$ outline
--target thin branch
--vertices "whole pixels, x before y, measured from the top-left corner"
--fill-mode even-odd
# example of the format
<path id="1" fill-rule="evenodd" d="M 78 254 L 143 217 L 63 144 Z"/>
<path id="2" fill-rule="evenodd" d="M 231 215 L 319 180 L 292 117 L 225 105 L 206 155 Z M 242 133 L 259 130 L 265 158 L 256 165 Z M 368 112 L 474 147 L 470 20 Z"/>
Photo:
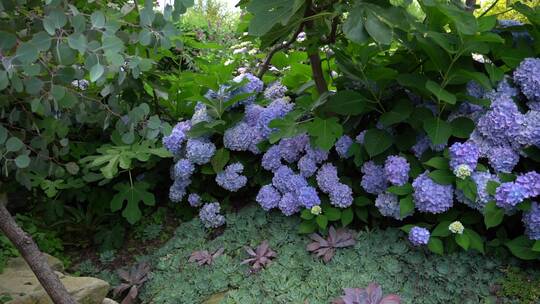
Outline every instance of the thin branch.
<path id="1" fill-rule="evenodd" d="M 493 9 L 498 2 L 500 0 L 495 0 L 485 11 L 481 13 L 479 17 L 483 17 L 484 16 L 492 9 Z"/>
<path id="2" fill-rule="evenodd" d="M 340 20 L 339 16 L 337 16 L 332 19 L 332 23 L 331 28 L 330 35 L 324 39 L 320 39 L 323 44 L 331 44 L 335 43 L 337 35 L 337 29 L 340 22 Z"/>
<path id="3" fill-rule="evenodd" d="M 268 54 L 260 68 L 258 73 L 257 74 L 258 79 L 262 79 L 263 76 L 269 68 L 272 58 L 278 51 L 283 50 L 289 48 L 292 43 L 296 40 L 298 36 L 303 30 L 304 26 L 304 22 L 302 22 L 296 31 L 290 39 L 284 43 L 281 43 L 274 45 Z"/>

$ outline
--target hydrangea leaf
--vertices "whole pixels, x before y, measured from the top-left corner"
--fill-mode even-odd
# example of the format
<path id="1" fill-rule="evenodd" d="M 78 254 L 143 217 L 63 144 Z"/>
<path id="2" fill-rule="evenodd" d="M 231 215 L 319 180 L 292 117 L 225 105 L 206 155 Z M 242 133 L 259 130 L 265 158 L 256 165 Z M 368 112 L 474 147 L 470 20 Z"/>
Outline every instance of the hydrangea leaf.
<path id="1" fill-rule="evenodd" d="M 447 158 L 443 157 L 434 157 L 430 159 L 427 161 L 423 163 L 426 165 L 432 167 L 436 169 L 447 170 L 449 169 L 449 161 Z"/>
<path id="2" fill-rule="evenodd" d="M 363 113 L 365 109 L 366 100 L 364 96 L 357 92 L 344 90 L 345 91 L 340 91 L 333 95 L 331 95 L 325 105 L 325 108 L 330 111 L 338 114 L 349 115 L 357 115 Z"/>
<path id="3" fill-rule="evenodd" d="M 459 138 L 463 138 L 467 139 L 475 128 L 475 124 L 474 123 L 471 119 L 464 117 L 459 117 L 455 119 L 450 123 L 452 128 L 452 135 Z"/>
<path id="4" fill-rule="evenodd" d="M 330 150 L 338 138 L 342 136 L 343 130 L 341 124 L 339 124 L 338 119 L 334 117 L 327 119 L 323 119 L 316 117 L 313 122 L 308 125 L 308 132 L 311 136 L 315 138 L 315 144 L 322 149 L 327 151 Z"/>
<path id="5" fill-rule="evenodd" d="M 437 145 L 446 143 L 452 134 L 452 126 L 448 122 L 444 121 L 439 118 L 430 117 L 423 121 L 423 127 L 433 144 Z"/>
<path id="6" fill-rule="evenodd" d="M 378 155 L 389 149 L 393 142 L 393 137 L 387 132 L 383 130 L 375 129 L 370 129 L 366 131 L 364 139 L 364 145 L 366 150 L 371 157 Z"/>
<path id="7" fill-rule="evenodd" d="M 427 89 L 435 95 L 439 101 L 443 101 L 452 105 L 456 103 L 456 96 L 449 92 L 443 88 L 437 83 L 433 81 L 429 80 L 426 83 L 426 89 Z"/>
<path id="8" fill-rule="evenodd" d="M 498 226 L 502 221 L 504 217 L 504 210 L 496 206 L 496 203 L 493 201 L 491 201 L 486 204 L 484 211 L 484 221 L 486 228 L 490 229 L 489 228 Z"/>
<path id="9" fill-rule="evenodd" d="M 406 195 L 412 193 L 413 191 L 412 185 L 409 183 L 407 183 L 401 186 L 392 186 L 387 189 L 388 192 L 393 193 L 399 195 Z"/>
<path id="10" fill-rule="evenodd" d="M 470 241 L 469 237 L 465 234 L 456 234 L 454 238 L 457 244 L 465 250 L 468 250 L 470 245 Z"/>
<path id="11" fill-rule="evenodd" d="M 414 210 L 415 205 L 413 200 L 412 195 L 407 195 L 407 196 L 401 199 L 400 199 L 399 203 L 400 209 L 400 216 L 405 216 L 411 214 Z"/>
<path id="12" fill-rule="evenodd" d="M 451 233 L 450 229 L 449 231 L 449 226 L 451 223 L 451 221 L 442 221 L 437 225 L 431 233 L 431 236 L 436 237 L 446 237 L 450 235 Z"/>
<path id="13" fill-rule="evenodd" d="M 428 244 L 428 248 L 433 252 L 437 254 L 442 255 L 444 254 L 444 247 L 442 242 L 439 238 L 435 237 L 430 237 Z"/>
<path id="14" fill-rule="evenodd" d="M 305 1 L 300 0 L 278 0 L 274 1 L 260 0 L 254 0 L 249 3 L 247 10 L 254 15 L 249 26 L 249 31 L 250 35 L 259 36 L 259 37 L 265 34 L 273 28 L 278 23 L 285 25 L 289 22 L 289 19 L 301 8 Z"/>
<path id="15" fill-rule="evenodd" d="M 471 229 L 465 228 L 464 233 L 469 238 L 470 242 L 470 248 L 472 248 L 482 253 L 485 253 L 484 244 L 483 240 L 477 232 Z"/>
<path id="16" fill-rule="evenodd" d="M 354 215 L 352 210 L 349 206 L 349 208 L 344 209 L 341 214 L 341 222 L 343 226 L 347 226 L 348 225 L 353 221 Z"/>
<path id="17" fill-rule="evenodd" d="M 504 244 L 513 254 L 519 258 L 526 260 L 534 260 L 540 257 L 540 252 L 533 251 L 532 249 L 534 241 L 530 240 L 525 236 L 520 236 Z"/>

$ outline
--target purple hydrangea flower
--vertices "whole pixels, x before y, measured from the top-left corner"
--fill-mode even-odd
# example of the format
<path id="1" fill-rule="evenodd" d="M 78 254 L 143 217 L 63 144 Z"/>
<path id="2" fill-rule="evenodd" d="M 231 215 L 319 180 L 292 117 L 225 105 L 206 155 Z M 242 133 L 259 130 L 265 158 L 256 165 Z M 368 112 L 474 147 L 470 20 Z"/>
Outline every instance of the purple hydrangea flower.
<path id="1" fill-rule="evenodd" d="M 316 164 L 320 164 L 328 159 L 328 152 L 321 149 L 312 147 L 310 143 L 308 142 L 305 147 L 305 152 L 307 157 L 311 158 Z"/>
<path id="2" fill-rule="evenodd" d="M 257 141 L 258 137 L 255 130 L 246 123 L 245 122 L 241 122 L 233 127 L 226 130 L 223 137 L 223 143 L 226 148 L 233 151 L 248 151 L 253 145 L 255 141 Z"/>
<path id="3" fill-rule="evenodd" d="M 194 112 L 191 119 L 191 124 L 194 125 L 201 122 L 210 122 L 214 119 L 210 116 L 207 110 L 206 104 L 199 102 L 198 101 L 195 107 Z"/>
<path id="4" fill-rule="evenodd" d="M 355 141 L 360 144 L 362 145 L 364 144 L 364 140 L 365 134 L 367 130 L 365 130 L 361 131 L 355 138 Z"/>
<path id="5" fill-rule="evenodd" d="M 463 117 L 468 118 L 475 122 L 477 122 L 480 117 L 484 114 L 485 110 L 482 106 L 475 104 L 473 104 L 468 102 L 464 102 L 459 105 L 458 109 L 449 114 L 448 121 L 452 121 L 459 117 Z"/>
<path id="6" fill-rule="evenodd" d="M 176 179 L 170 187 L 169 192 L 169 198 L 172 202 L 176 203 L 181 202 L 186 193 L 186 187 L 189 185 L 190 181 L 188 180 Z"/>
<path id="7" fill-rule="evenodd" d="M 234 95 L 244 93 L 258 93 L 263 90 L 264 84 L 260 79 L 250 73 L 246 73 L 235 77 L 233 80 L 234 82 L 239 83 L 243 81 L 243 80 L 247 78 L 248 82 L 239 89 L 233 92 Z M 247 105 L 252 104 L 255 100 L 257 96 L 250 96 L 243 100 L 238 102 L 237 104 L 243 104 Z"/>
<path id="8" fill-rule="evenodd" d="M 513 76 L 514 82 L 518 85 L 525 96 L 531 101 L 540 101 L 540 58 L 525 58 L 515 70 Z"/>
<path id="9" fill-rule="evenodd" d="M 394 218 L 398 220 L 402 220 L 403 218 L 400 213 L 400 208 L 398 196 L 394 194 L 390 193 L 382 193 L 377 196 L 375 201 L 375 205 L 379 211 L 383 216 L 390 217 Z"/>
<path id="10" fill-rule="evenodd" d="M 423 135 L 422 135 L 417 138 L 417 142 L 411 149 L 417 158 L 421 158 L 421 157 L 427 149 L 430 149 L 437 152 L 444 150 L 447 144 L 443 144 L 433 145 L 431 141 L 427 136 Z"/>
<path id="11" fill-rule="evenodd" d="M 454 170 L 461 165 L 467 165 L 471 170 L 475 170 L 477 165 L 478 159 L 480 155 L 479 149 L 475 143 L 471 141 L 468 141 L 464 143 L 455 142 L 449 149 L 450 161 L 450 169 Z"/>
<path id="12" fill-rule="evenodd" d="M 282 166 L 281 157 L 279 146 L 275 145 L 273 145 L 264 153 L 262 159 L 261 164 L 263 168 L 267 170 L 272 171 L 276 170 Z"/>
<path id="13" fill-rule="evenodd" d="M 187 141 L 186 148 L 186 155 L 187 159 L 196 164 L 201 165 L 208 163 L 211 159 L 215 152 L 216 148 L 214 144 L 207 139 L 203 138 L 192 138 Z"/>
<path id="14" fill-rule="evenodd" d="M 497 188 L 495 196 L 496 205 L 507 210 L 511 210 L 524 200 L 526 197 L 527 192 L 526 188 L 519 184 L 514 182 L 507 182 L 503 183 Z"/>
<path id="15" fill-rule="evenodd" d="M 523 125 L 520 136 L 520 143 L 527 146 L 530 145 L 534 145 L 540 148 L 540 106 L 537 110 L 531 110 L 527 112 L 524 116 Z"/>
<path id="16" fill-rule="evenodd" d="M 306 133 L 289 138 L 281 139 L 278 145 L 281 158 L 290 163 L 296 162 L 300 157 L 302 152 L 303 152 L 306 145 L 309 141 L 309 138 Z"/>
<path id="17" fill-rule="evenodd" d="M 256 126 L 258 132 L 263 138 L 267 138 L 274 130 L 268 126 L 271 121 L 275 119 L 284 117 L 285 115 L 293 109 L 294 105 L 286 98 L 281 98 L 275 100 L 259 114 Z"/>
<path id="18" fill-rule="evenodd" d="M 353 142 L 352 138 L 346 135 L 343 135 L 336 141 L 335 146 L 336 151 L 338 154 L 340 158 L 349 158 L 348 151 Z"/>
<path id="19" fill-rule="evenodd" d="M 185 159 L 179 159 L 174 166 L 174 179 L 189 179 L 193 173 L 195 169 L 195 167 L 189 160 Z"/>
<path id="20" fill-rule="evenodd" d="M 289 178 L 287 186 L 287 192 L 296 193 L 302 188 L 308 186 L 308 182 L 307 181 L 302 175 L 298 174 L 294 174 Z"/>
<path id="21" fill-rule="evenodd" d="M 174 155 L 179 155 L 181 150 L 182 144 L 187 138 L 187 133 L 191 127 L 191 123 L 188 121 L 182 121 L 175 125 L 170 135 L 163 137 L 163 146 Z"/>
<path id="22" fill-rule="evenodd" d="M 278 189 L 281 193 L 287 193 L 288 191 L 291 178 L 295 175 L 293 171 L 288 167 L 283 165 L 274 171 L 274 175 L 272 179 L 272 183 L 274 187 Z"/>
<path id="23" fill-rule="evenodd" d="M 441 185 L 434 182 L 429 176 L 427 171 L 415 178 L 412 184 L 414 190 L 413 195 L 414 201 L 417 209 L 422 212 L 434 213 L 435 214 L 444 212 L 450 209 L 453 205 L 453 189 L 452 185 Z"/>
<path id="24" fill-rule="evenodd" d="M 218 185 L 227 190 L 233 192 L 235 192 L 246 185 L 247 181 L 247 177 L 241 174 L 244 168 L 244 167 L 241 163 L 237 162 L 229 165 L 222 171 L 217 174 L 215 179 Z"/>
<path id="25" fill-rule="evenodd" d="M 348 185 L 340 183 L 336 183 L 333 187 L 329 193 L 330 203 L 335 206 L 341 208 L 345 208 L 349 207 L 352 203 L 353 201 L 352 190 Z"/>
<path id="26" fill-rule="evenodd" d="M 493 196 L 487 192 L 487 185 L 489 181 L 500 182 L 497 176 L 488 172 L 476 171 L 472 173 L 471 178 L 475 183 L 477 188 L 477 192 L 476 199 L 474 202 L 469 199 L 465 196 L 461 190 L 457 189 L 455 190 L 456 198 L 458 201 L 463 203 L 472 208 L 477 210 L 482 211 L 487 203 L 492 200 L 493 200 Z"/>
<path id="27" fill-rule="evenodd" d="M 278 207 L 278 205 L 281 199 L 281 195 L 278 190 L 276 190 L 271 184 L 261 187 L 256 197 L 256 201 L 260 204 L 263 209 L 267 211 L 274 208 Z"/>
<path id="28" fill-rule="evenodd" d="M 500 146 L 494 148 L 488 152 L 488 157 L 489 163 L 493 169 L 497 172 L 511 173 L 512 171 L 519 161 L 519 154 L 511 148 L 507 146 Z"/>
<path id="29" fill-rule="evenodd" d="M 387 178 L 390 183 L 394 185 L 401 186 L 407 183 L 409 176 L 410 166 L 408 162 L 404 157 L 398 156 L 389 156 L 385 162 L 384 171 Z"/>
<path id="30" fill-rule="evenodd" d="M 244 120 L 250 127 L 254 127 L 257 125 L 260 115 L 265 109 L 265 108 L 259 105 L 255 104 L 251 104 L 245 108 L 245 113 Z"/>
<path id="31" fill-rule="evenodd" d="M 202 203 L 201 197 L 197 194 L 195 193 L 190 193 L 188 197 L 188 203 L 193 207 L 199 207 Z"/>
<path id="32" fill-rule="evenodd" d="M 297 198 L 291 193 L 285 193 L 281 198 L 279 202 L 278 207 L 280 209 L 284 215 L 288 216 L 292 215 L 297 212 L 300 211 L 300 205 Z"/>
<path id="33" fill-rule="evenodd" d="M 483 87 L 477 82 L 473 80 L 472 80 L 467 83 L 466 88 L 467 94 L 471 96 L 479 99 L 482 98 L 485 93 L 485 91 Z"/>
<path id="34" fill-rule="evenodd" d="M 525 232 L 529 239 L 534 240 L 540 240 L 540 208 L 539 203 L 533 202 L 529 211 L 523 214 L 522 221 L 525 227 Z"/>
<path id="35" fill-rule="evenodd" d="M 425 228 L 415 226 L 414 225 L 409 232 L 409 241 L 410 241 L 412 245 L 416 246 L 427 245 L 429 241 L 430 237 L 430 231 Z"/>
<path id="36" fill-rule="evenodd" d="M 388 188 L 387 179 L 383 166 L 377 165 L 372 161 L 367 161 L 369 162 L 364 163 L 360 171 L 364 174 L 361 181 L 361 185 L 365 191 L 371 194 L 378 194 L 383 193 Z"/>
<path id="37" fill-rule="evenodd" d="M 492 104 L 491 109 L 478 120 L 477 130 L 488 139 L 493 142 L 501 144 L 508 142 L 510 143 L 514 141 L 517 136 L 519 136 L 524 117 L 519 111 L 516 105 L 510 97 L 505 97 Z"/>
<path id="38" fill-rule="evenodd" d="M 307 178 L 311 177 L 316 172 L 318 168 L 316 162 L 311 158 L 306 155 L 299 160 L 297 165 L 301 175 Z"/>
<path id="39" fill-rule="evenodd" d="M 339 179 L 337 174 L 337 170 L 335 166 L 329 163 L 324 163 L 320 168 L 317 173 L 316 177 L 317 183 L 320 189 L 325 193 L 330 193 L 335 185 L 339 183 Z"/>
<path id="40" fill-rule="evenodd" d="M 305 186 L 307 187 L 302 187 L 298 192 L 298 200 L 300 204 L 306 208 L 311 209 L 313 206 L 320 205 L 321 202 L 319 197 L 315 188 L 310 186 Z"/>
<path id="41" fill-rule="evenodd" d="M 523 187 L 525 190 L 525 196 L 526 198 L 530 198 L 535 197 L 540 195 L 540 173 L 534 172 L 536 171 L 532 171 L 518 176 L 515 182 L 519 185 Z"/>
<path id="42" fill-rule="evenodd" d="M 288 91 L 287 87 L 283 85 L 278 81 L 276 81 L 269 85 L 264 91 L 264 96 L 266 99 L 273 100 L 284 97 L 286 92 Z"/>
<path id="43" fill-rule="evenodd" d="M 199 213 L 199 217 L 201 221 L 206 228 L 216 228 L 225 224 L 225 217 L 220 214 L 220 207 L 219 203 L 215 202 L 213 203 L 207 203 L 200 209 Z"/>

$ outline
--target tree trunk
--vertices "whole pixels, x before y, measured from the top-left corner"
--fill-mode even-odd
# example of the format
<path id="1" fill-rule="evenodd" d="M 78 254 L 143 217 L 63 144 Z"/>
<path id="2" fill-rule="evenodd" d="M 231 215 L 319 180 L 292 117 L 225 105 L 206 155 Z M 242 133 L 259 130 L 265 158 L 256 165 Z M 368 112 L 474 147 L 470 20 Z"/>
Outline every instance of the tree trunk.
<path id="1" fill-rule="evenodd" d="M 76 304 L 75 300 L 70 295 L 58 277 L 53 271 L 47 261 L 46 257 L 41 252 L 32 238 L 19 227 L 7 209 L 7 198 L 6 194 L 0 194 L 0 229 L 14 245 L 30 267 L 45 290 L 55 304 Z"/>

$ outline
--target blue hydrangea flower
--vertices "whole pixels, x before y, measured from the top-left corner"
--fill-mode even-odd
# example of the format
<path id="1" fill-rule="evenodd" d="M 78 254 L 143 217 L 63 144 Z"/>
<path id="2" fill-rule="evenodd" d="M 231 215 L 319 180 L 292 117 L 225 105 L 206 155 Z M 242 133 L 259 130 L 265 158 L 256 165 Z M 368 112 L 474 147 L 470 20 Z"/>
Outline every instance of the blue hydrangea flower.
<path id="1" fill-rule="evenodd" d="M 493 142 L 501 144 L 508 142 L 510 143 L 514 141 L 516 137 L 520 134 L 524 118 L 522 114 L 518 110 L 517 106 L 510 97 L 502 97 L 496 102 L 492 103 L 491 109 L 482 116 L 478 121 L 477 130 L 488 139 Z"/>
<path id="2" fill-rule="evenodd" d="M 264 97 L 269 100 L 273 100 L 284 97 L 286 92 L 288 91 L 287 87 L 283 85 L 278 81 L 276 81 L 269 85 L 264 91 Z"/>
<path id="3" fill-rule="evenodd" d="M 281 157 L 279 146 L 275 145 L 273 145 L 264 153 L 262 159 L 261 164 L 263 168 L 267 170 L 272 171 L 276 170 L 282 166 Z"/>
<path id="4" fill-rule="evenodd" d="M 476 104 L 474 104 L 467 102 L 462 102 L 456 110 L 449 114 L 448 121 L 452 121 L 456 119 L 456 118 L 463 117 L 468 118 L 475 122 L 477 122 L 480 117 L 485 113 L 485 109 L 481 106 Z"/>
<path id="5" fill-rule="evenodd" d="M 365 130 L 361 131 L 355 138 L 355 141 L 360 144 L 362 145 L 364 144 L 364 140 L 365 134 L 367 130 Z"/>
<path id="6" fill-rule="evenodd" d="M 514 82 L 518 85 L 525 96 L 531 101 L 540 101 L 540 58 L 525 58 L 515 70 L 513 76 Z"/>
<path id="7" fill-rule="evenodd" d="M 361 182 L 361 185 L 365 191 L 371 194 L 379 194 L 385 192 L 388 186 L 387 179 L 383 166 L 377 165 L 372 161 L 367 161 L 369 162 L 364 163 L 361 169 L 361 171 L 363 174 Z"/>
<path id="8" fill-rule="evenodd" d="M 540 148 L 540 106 L 537 110 L 531 110 L 527 112 L 524 116 L 523 125 L 520 136 L 520 144 L 528 146 L 529 145 L 534 145 Z"/>
<path id="9" fill-rule="evenodd" d="M 305 186 L 307 187 L 302 187 L 298 192 L 298 200 L 300 204 L 306 208 L 311 209 L 313 206 L 320 205 L 321 202 L 319 197 L 315 188 L 310 186 Z"/>
<path id="10" fill-rule="evenodd" d="M 198 101 L 195 107 L 194 112 L 191 119 L 191 124 L 194 125 L 201 122 L 210 122 L 214 119 L 208 114 L 207 108 L 205 104 Z"/>
<path id="11" fill-rule="evenodd" d="M 320 168 L 317 173 L 316 177 L 317 183 L 320 189 L 325 193 L 330 193 L 335 185 L 339 183 L 339 179 L 337 174 L 337 170 L 335 166 L 329 163 L 324 163 Z"/>
<path id="12" fill-rule="evenodd" d="M 533 202 L 529 211 L 523 214 L 522 221 L 525 227 L 525 232 L 529 239 L 534 240 L 540 240 L 540 208 L 539 203 Z"/>
<path id="13" fill-rule="evenodd" d="M 249 151 L 253 144 L 257 139 L 256 131 L 245 122 L 241 122 L 233 127 L 226 130 L 223 137 L 223 143 L 226 148 L 233 151 Z"/>
<path id="14" fill-rule="evenodd" d="M 197 194 L 195 193 L 190 193 L 188 197 L 188 203 L 193 207 L 199 207 L 202 203 L 201 197 Z"/>
<path id="15" fill-rule="evenodd" d="M 263 209 L 267 211 L 274 208 L 278 207 L 278 205 L 281 199 L 281 195 L 278 190 L 276 190 L 271 184 L 261 187 L 256 197 L 256 201 L 260 204 Z"/>
<path id="16" fill-rule="evenodd" d="M 191 123 L 188 121 L 182 121 L 175 125 L 170 135 L 163 137 L 162 143 L 164 147 L 174 155 L 179 155 L 181 151 L 182 143 L 186 141 L 187 137 L 187 133 L 191 127 Z"/>
<path id="17" fill-rule="evenodd" d="M 500 146 L 494 148 L 488 152 L 488 158 L 490 166 L 497 172 L 511 173 L 512 171 L 519 161 L 519 154 L 511 148 L 507 146 Z"/>
<path id="18" fill-rule="evenodd" d="M 214 144 L 207 139 L 203 138 L 191 138 L 187 141 L 186 148 L 186 155 L 187 159 L 196 164 L 201 165 L 208 163 L 211 159 L 215 152 L 216 148 Z"/>
<path id="19" fill-rule="evenodd" d="M 296 193 L 302 188 L 308 186 L 308 182 L 307 181 L 302 175 L 298 174 L 293 174 L 289 179 L 287 185 L 287 192 Z"/>
<path id="20" fill-rule="evenodd" d="M 430 237 L 430 231 L 425 228 L 415 226 L 414 225 L 409 232 L 409 241 L 410 241 L 412 245 L 416 246 L 427 245 L 429 241 Z"/>
<path id="21" fill-rule="evenodd" d="M 353 201 L 352 190 L 348 185 L 340 183 L 336 183 L 333 187 L 329 193 L 330 203 L 335 206 L 341 208 L 345 208 L 349 207 L 352 203 Z"/>
<path id="22" fill-rule="evenodd" d="M 338 154 L 340 158 L 348 158 L 348 151 L 353 142 L 352 138 L 346 135 L 343 135 L 336 141 L 335 146 L 336 151 Z"/>
<path id="23" fill-rule="evenodd" d="M 291 178 L 295 175 L 293 171 L 288 167 L 283 165 L 274 171 L 274 175 L 272 179 L 272 183 L 274 187 L 278 189 L 281 193 L 287 193 L 288 191 Z"/>
<path id="24" fill-rule="evenodd" d="M 289 216 L 300 211 L 300 205 L 297 198 L 291 193 L 285 193 L 281 198 L 279 202 L 278 207 L 282 212 L 284 215 Z"/>
<path id="25" fill-rule="evenodd" d="M 258 93 L 263 90 L 264 84 L 260 79 L 250 73 L 246 73 L 235 77 L 233 80 L 234 82 L 239 83 L 247 79 L 247 83 L 240 88 L 234 91 L 233 94 L 235 95 L 243 93 Z M 251 104 L 256 100 L 256 96 L 252 95 L 243 100 L 239 101 L 236 105 L 241 104 L 247 105 Z"/>
<path id="26" fill-rule="evenodd" d="M 307 157 L 311 158 L 316 164 L 320 164 L 328 159 L 328 152 L 321 149 L 312 147 L 310 143 L 308 142 L 305 147 L 305 152 Z"/>
<path id="27" fill-rule="evenodd" d="M 281 139 L 278 145 L 281 158 L 290 163 L 294 163 L 301 157 L 301 153 L 303 152 L 306 145 L 309 141 L 309 138 L 306 133 L 289 138 L 285 138 Z"/>
<path id="28" fill-rule="evenodd" d="M 472 208 L 477 210 L 482 211 L 488 202 L 494 199 L 492 195 L 487 192 L 487 185 L 489 181 L 500 182 L 497 176 L 488 172 L 478 171 L 472 172 L 471 178 L 475 183 L 477 188 L 477 192 L 476 199 L 474 202 L 469 199 L 465 196 L 461 190 L 457 189 L 455 190 L 456 198 L 459 202 L 463 203 Z"/>
<path id="29" fill-rule="evenodd" d="M 421 158 L 421 157 L 424 153 L 426 150 L 430 149 L 437 152 L 444 150 L 446 146 L 446 144 L 442 144 L 436 145 L 432 144 L 431 140 L 426 136 L 422 135 L 417 138 L 417 142 L 411 149 L 417 158 Z"/>
<path id="30" fill-rule="evenodd" d="M 195 169 L 194 165 L 188 160 L 186 159 L 179 159 L 174 166 L 174 179 L 189 179 L 193 173 Z"/>
<path id="31" fill-rule="evenodd" d="M 464 143 L 455 142 L 449 149 L 450 163 L 450 169 L 454 170 L 461 165 L 467 165 L 471 170 L 475 170 L 477 165 L 478 159 L 480 155 L 479 149 L 475 143 L 471 141 L 468 141 Z"/>
<path id="32" fill-rule="evenodd" d="M 222 171 L 217 174 L 215 179 L 218 185 L 227 190 L 233 192 L 235 192 L 246 185 L 247 181 L 247 177 L 241 174 L 244 168 L 244 167 L 241 163 L 237 162 L 238 163 L 233 163 L 229 165 Z"/>
<path id="33" fill-rule="evenodd" d="M 288 98 L 281 98 L 275 100 L 270 104 L 259 114 L 256 126 L 258 130 L 258 132 L 263 138 L 267 138 L 275 129 L 271 128 L 268 126 L 271 121 L 275 119 L 284 117 L 285 115 L 293 109 L 294 105 L 290 102 Z"/>
<path id="34" fill-rule="evenodd" d="M 479 99 L 482 98 L 485 93 L 485 91 L 483 87 L 477 82 L 473 80 L 472 80 L 467 83 L 466 88 L 467 94 L 471 96 Z"/>
<path id="35" fill-rule="evenodd" d="M 526 198 L 530 198 L 538 196 L 540 196 L 540 174 L 535 171 L 532 171 L 518 176 L 515 182 L 519 185 L 525 189 L 525 196 Z"/>
<path id="36" fill-rule="evenodd" d="M 301 175 L 306 178 L 313 176 L 317 170 L 318 169 L 317 164 L 314 160 L 306 155 L 304 155 L 304 156 L 300 158 L 297 165 Z"/>
<path id="37" fill-rule="evenodd" d="M 265 109 L 265 108 L 259 105 L 255 104 L 251 104 L 251 105 L 246 106 L 245 111 L 244 121 L 251 127 L 255 127 L 258 123 L 260 115 Z"/>
<path id="38" fill-rule="evenodd" d="M 225 224 L 225 217 L 220 214 L 220 207 L 219 203 L 215 202 L 213 203 L 207 203 L 200 209 L 199 213 L 199 217 L 201 221 L 206 228 L 216 228 Z"/>
<path id="39" fill-rule="evenodd" d="M 182 180 L 178 179 L 180 180 L 175 180 L 169 189 L 169 198 L 172 202 L 176 203 L 181 202 L 186 193 L 186 189 L 187 185 L 186 186 L 186 181 Z"/>
<path id="40" fill-rule="evenodd" d="M 517 183 L 513 182 L 507 182 L 503 183 L 497 188 L 495 196 L 496 205 L 507 210 L 511 210 L 524 200 L 526 198 L 527 190 L 521 185 Z"/>
<path id="41" fill-rule="evenodd" d="M 394 185 L 401 186 L 407 183 L 409 176 L 410 166 L 408 162 L 404 157 L 398 156 L 389 156 L 385 162 L 384 171 L 387 178 L 390 183 Z"/>
<path id="42" fill-rule="evenodd" d="M 375 205 L 379 211 L 383 216 L 390 217 L 394 218 L 398 220 L 402 220 L 403 218 L 400 213 L 400 208 L 398 196 L 394 194 L 390 193 L 382 193 L 377 196 L 375 201 Z"/>
<path id="43" fill-rule="evenodd" d="M 438 184 L 431 179 L 426 171 L 415 179 L 412 184 L 414 190 L 413 195 L 414 201 L 417 209 L 422 212 L 434 213 L 435 214 L 444 212 L 450 209 L 453 205 L 453 189 L 452 185 L 442 185 Z"/>

